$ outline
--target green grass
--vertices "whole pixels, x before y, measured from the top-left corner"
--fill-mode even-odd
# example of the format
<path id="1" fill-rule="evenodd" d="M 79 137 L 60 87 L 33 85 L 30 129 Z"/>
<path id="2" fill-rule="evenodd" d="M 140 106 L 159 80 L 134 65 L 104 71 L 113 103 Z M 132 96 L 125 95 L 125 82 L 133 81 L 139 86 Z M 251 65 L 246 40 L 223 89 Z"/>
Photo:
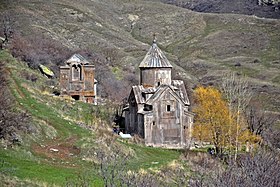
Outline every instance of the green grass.
<path id="1" fill-rule="evenodd" d="M 6 174 L 17 177 L 20 181 L 36 181 L 36 184 L 42 184 L 64 186 L 68 178 L 75 182 L 79 180 L 77 176 L 87 174 L 88 178 L 93 186 L 103 186 L 101 178 L 97 175 L 98 171 L 98 167 L 93 167 L 93 163 L 82 160 L 83 152 L 66 160 L 58 158 L 51 158 L 44 154 L 35 151 L 33 146 L 46 145 L 67 144 L 68 139 L 72 137 L 76 138 L 74 144 L 79 147 L 85 152 L 89 149 L 86 145 L 99 146 L 94 144 L 95 135 L 91 132 L 76 125 L 75 121 L 87 122 L 87 120 L 94 124 L 94 120 L 98 118 L 105 120 L 110 116 L 110 109 L 105 106 L 94 106 L 80 102 L 66 101 L 60 98 L 41 93 L 40 88 L 48 80 L 38 72 L 30 69 L 22 63 L 17 61 L 6 51 L 0 51 L 0 60 L 5 61 L 9 71 L 10 85 L 10 89 L 17 103 L 15 106 L 22 111 L 26 111 L 31 115 L 33 120 L 29 123 L 36 123 L 36 126 L 42 127 L 42 132 L 47 130 L 46 124 L 55 129 L 56 138 L 52 139 L 51 137 L 46 136 L 46 131 L 36 135 L 29 135 L 25 137 L 23 145 L 6 149 L 0 148 L 0 161 L 8 164 L 0 164 L 0 172 L 8 167 L 12 170 Z M 125 147 L 134 151 L 134 157 L 129 160 L 128 165 L 128 170 L 139 170 L 140 168 L 147 169 L 151 168 L 158 169 L 179 158 L 181 152 L 179 151 L 147 147 L 133 144 L 121 143 Z M 22 70 L 36 75 L 38 79 L 36 83 L 32 82 L 21 77 Z M 64 105 L 67 105 L 67 110 L 62 110 Z M 97 117 L 92 115 L 98 113 Z M 64 117 L 68 117 L 67 121 Z M 29 138 L 35 136 L 37 138 Z"/>
<path id="2" fill-rule="evenodd" d="M 24 158 L 20 153 L 25 153 L 21 150 L 6 150 L 0 149 L 1 162 L 6 164 L 0 165 L 0 171 L 9 168 L 9 172 L 6 172 L 6 174 L 18 177 L 20 179 L 35 181 L 43 183 L 43 182 L 48 184 L 48 186 L 55 185 L 64 186 L 68 179 L 75 179 L 79 175 L 84 174 L 86 170 L 88 174 L 91 174 L 91 180 L 93 184 L 98 184 L 101 186 L 102 183 L 99 177 L 93 172 L 93 168 L 88 167 L 88 165 L 86 169 L 77 166 L 75 167 L 63 166 L 56 163 L 50 163 L 46 161 L 42 160 L 35 160 Z"/>
<path id="3" fill-rule="evenodd" d="M 130 169 L 137 169 L 144 168 L 142 169 L 154 168 L 154 167 L 158 168 L 167 164 L 174 160 L 178 159 L 181 153 L 181 150 L 174 150 L 158 148 L 147 147 L 133 144 L 125 143 L 124 144 L 128 147 L 135 151 L 136 156 L 129 161 L 128 165 Z M 159 162 L 156 164 L 152 164 L 156 162 Z"/>
<path id="4" fill-rule="evenodd" d="M 237 56 L 245 56 L 258 58 L 264 66 L 269 66 L 271 61 L 279 59 L 279 20 L 269 21 L 265 19 L 248 18 L 248 16 L 219 14 L 204 14 L 196 13 L 150 1 L 123 1 L 117 0 L 104 3 L 97 1 L 85 1 L 81 3 L 72 0 L 66 3 L 55 1 L 51 3 L 27 1 L 15 7 L 10 11 L 19 13 L 18 18 L 19 27 L 23 34 L 35 36 L 40 32 L 51 36 L 55 42 L 61 42 L 74 48 L 89 49 L 95 54 L 102 54 L 106 48 L 111 46 L 125 52 L 129 57 L 127 63 L 135 64 L 137 74 L 139 61 L 143 59 L 145 53 L 142 42 L 151 45 L 153 32 L 158 33 L 158 43 L 168 42 L 168 46 L 160 46 L 162 50 L 168 51 L 174 58 L 173 62 L 186 68 L 181 68 L 182 72 L 193 74 L 197 78 L 202 78 L 209 73 L 200 74 L 188 68 L 185 64 L 197 59 L 204 59 L 206 63 L 219 65 L 221 59 Z M 73 177 L 79 172 L 83 172 L 92 169 L 90 165 L 81 161 L 82 155 L 78 155 L 75 159 L 70 160 L 71 163 L 78 163 L 82 165 L 76 169 L 66 167 L 58 161 L 54 163 L 45 156 L 36 154 L 31 149 L 32 144 L 42 144 L 53 142 L 65 143 L 69 137 L 75 136 L 77 140 L 74 144 L 80 147 L 85 144 L 90 144 L 94 142 L 95 134 L 79 127 L 75 123 L 79 121 L 94 125 L 97 119 L 108 120 L 109 115 L 108 108 L 102 106 L 97 108 L 80 102 L 67 102 L 41 93 L 41 87 L 45 87 L 46 79 L 36 71 L 30 69 L 22 63 L 15 61 L 6 51 L 0 51 L 0 60 L 6 61 L 11 71 L 11 89 L 17 101 L 17 109 L 27 111 L 32 117 L 33 121 L 38 127 L 42 127 L 42 134 L 30 139 L 28 145 L 24 145 L 18 150 L 5 150 L 0 147 L 0 156 L 17 168 L 14 174 L 22 179 L 32 177 L 37 180 L 63 185 L 64 177 Z M 171 161 L 178 158 L 181 153 L 180 151 L 168 150 L 157 148 L 144 147 L 133 144 L 123 144 L 135 152 L 135 157 L 130 160 L 129 169 L 150 168 L 156 168 L 166 165 Z M 230 42 L 223 48 L 216 47 L 224 42 L 221 37 L 216 37 L 217 43 L 214 45 L 208 41 L 207 36 L 224 31 L 231 33 L 263 33 L 269 43 L 264 49 L 258 50 L 243 49 L 235 54 L 222 53 L 236 41 L 239 37 L 229 38 L 234 42 Z M 261 72 L 268 73 L 269 69 L 259 70 L 258 66 L 242 67 L 235 67 L 221 63 L 225 69 L 229 69 L 257 78 Z M 23 79 L 21 75 L 22 69 L 39 77 L 36 83 Z M 126 64 L 125 60 L 121 66 L 112 68 L 119 79 L 127 72 L 123 70 Z M 140 18 L 130 31 L 130 22 L 127 18 L 127 14 L 136 14 Z M 216 66 L 201 66 L 201 69 L 212 74 L 217 74 Z M 83 12 L 83 18 L 75 19 L 65 8 L 71 9 L 79 14 Z M 51 131 L 55 129 L 53 133 L 56 137 L 53 141 L 50 136 L 46 136 L 47 130 Z M 263 95 L 262 100 L 267 101 L 274 95 Z M 279 76 L 275 75 L 273 82 L 279 84 Z M 60 173 L 61 177 L 57 179 L 52 173 Z M 240 42 L 246 43 L 258 41 L 258 37 L 254 40 Z M 95 22 L 101 23 L 103 27 L 96 26 Z M 219 49 L 221 53 L 217 53 L 211 49 Z M 0 4 L 0 9 L 5 9 L 4 5 Z M 134 51 L 124 51 L 133 47 Z M 34 156 L 28 156 L 27 152 L 31 152 Z M 70 38 L 74 46 L 68 42 Z M 163 37 L 168 36 L 169 42 Z M 91 115 L 99 113 L 98 117 Z M 45 172 L 39 169 L 41 165 Z M 263 102 L 267 105 L 272 105 L 267 102 Z M 159 164 L 151 164 L 156 161 Z"/>
<path id="5" fill-rule="evenodd" d="M 280 84 L 280 75 L 277 76 L 272 79 L 273 84 L 274 83 Z"/>
<path id="6" fill-rule="evenodd" d="M 230 63 L 225 62 L 221 62 L 217 61 L 216 62 L 221 64 L 222 65 L 231 69 L 232 71 L 240 73 L 242 75 L 254 78 L 258 78 L 258 76 L 260 72 L 260 70 L 248 67 L 245 67 L 245 65 L 241 64 L 241 66 L 236 66 Z M 213 58 L 212 60 L 214 60 Z"/>
<path id="7" fill-rule="evenodd" d="M 64 185 L 67 178 L 75 178 L 79 172 L 81 173 L 91 169 L 91 165 L 87 165 L 78 158 L 69 159 L 69 164 L 76 164 L 79 166 L 69 167 L 59 163 L 61 160 L 53 160 L 43 155 L 35 153 L 32 149 L 32 145 L 49 143 L 53 142 L 62 143 L 60 144 L 67 143 L 67 138 L 74 137 L 77 139 L 74 143 L 78 145 L 84 143 L 88 143 L 86 138 L 90 139 L 94 138 L 91 132 L 78 126 L 72 122 L 64 119 L 57 113 L 59 106 L 51 105 L 57 101 L 50 102 L 51 96 L 45 96 L 38 92 L 30 92 L 28 89 L 32 88 L 32 83 L 20 78 L 20 71 L 18 70 L 26 69 L 26 71 L 32 71 L 22 64 L 13 59 L 6 51 L 0 51 L 0 60 L 7 62 L 10 74 L 10 89 L 15 98 L 18 108 L 23 111 L 27 111 L 32 116 L 33 122 L 30 123 L 44 121 L 56 130 L 58 136 L 54 140 L 44 136 L 36 135 L 36 142 L 32 141 L 30 145 L 24 144 L 18 149 L 7 149 L 9 150 L 0 149 L 1 160 L 11 165 L 11 167 L 15 169 L 11 174 L 21 179 L 32 179 L 50 184 Z M 44 79 L 41 75 L 36 75 L 40 77 L 36 84 L 42 84 Z M 26 151 L 23 150 L 27 150 L 31 156 L 26 156 Z M 96 177 L 97 183 L 101 183 L 98 177 Z M 36 124 L 43 127 L 46 124 Z M 84 104 L 77 103 L 81 106 Z M 26 136 L 25 139 L 31 136 Z M 28 86 L 22 86 L 23 84 Z M 73 111 L 72 114 L 76 111 Z M 37 73 L 33 71 L 33 73 Z M 81 167 L 85 166 L 85 168 Z"/>
<path id="8" fill-rule="evenodd" d="M 81 138 L 85 136 L 89 136 L 90 134 L 88 131 L 74 124 L 70 121 L 63 119 L 57 112 L 56 106 L 50 105 L 52 104 L 50 100 L 55 100 L 53 101 L 55 104 L 56 100 L 50 96 L 45 97 L 39 93 L 36 89 L 34 93 L 30 93 L 26 88 L 21 85 L 31 83 L 20 78 L 19 69 L 28 68 L 17 62 L 10 56 L 0 53 L 0 58 L 3 57 L 10 63 L 8 66 L 10 70 L 11 74 L 10 76 L 12 85 L 10 83 L 11 90 L 18 104 L 20 105 L 21 109 L 27 111 L 34 118 L 45 121 L 48 124 L 55 128 L 58 133 L 59 139 L 65 139 L 69 137 L 74 134 Z M 36 84 L 44 84 L 41 82 L 36 82 Z M 49 107 L 45 103 L 50 103 Z M 28 87 L 32 87 L 32 85 L 28 85 Z M 42 75 L 37 75 L 40 76 Z"/>
<path id="9" fill-rule="evenodd" d="M 7 163 L 11 169 L 9 173 L 21 179 L 33 179 L 39 181 L 44 181 L 48 183 L 49 184 L 62 184 L 64 183 L 66 178 L 69 177 L 74 177 L 75 172 L 74 169 L 66 168 L 62 168 L 54 165 L 50 165 L 42 162 L 33 160 L 31 159 L 23 158 L 20 153 L 23 151 L 19 150 L 6 150 L 0 149 L 1 161 Z M 1 169 L 4 169 L 5 165 L 3 165 Z"/>
<path id="10" fill-rule="evenodd" d="M 61 138 L 67 138 L 74 133 L 81 136 L 81 138 L 84 134 L 88 134 L 88 131 L 85 130 L 62 118 L 58 117 L 58 114 L 54 112 L 54 111 L 51 107 L 47 107 L 45 104 L 40 102 L 30 95 L 26 89 L 20 86 L 19 78 L 13 77 L 14 80 L 18 87 L 20 92 L 25 96 L 21 98 L 16 96 L 20 93 L 14 93 L 14 94 L 17 98 L 16 97 L 17 100 L 24 108 L 26 110 L 34 117 L 45 121 L 56 129 L 59 134 L 60 139 Z"/>
<path id="11" fill-rule="evenodd" d="M 246 67 L 242 67 L 242 65 L 240 68 L 236 67 L 232 69 L 237 70 L 235 71 L 239 72 L 243 75 L 251 77 L 256 78 L 259 72 L 258 70 Z"/>

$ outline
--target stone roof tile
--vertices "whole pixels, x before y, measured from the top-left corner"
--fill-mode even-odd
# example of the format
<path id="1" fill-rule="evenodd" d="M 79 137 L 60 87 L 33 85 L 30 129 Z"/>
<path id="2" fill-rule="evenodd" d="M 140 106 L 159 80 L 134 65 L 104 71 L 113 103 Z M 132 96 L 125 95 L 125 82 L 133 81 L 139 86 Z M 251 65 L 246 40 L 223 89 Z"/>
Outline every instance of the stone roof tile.
<path id="1" fill-rule="evenodd" d="M 172 68 L 172 66 L 171 64 L 166 57 L 159 47 L 157 45 L 155 41 L 154 41 L 151 47 L 142 61 L 139 66 L 139 68 L 156 68 L 160 67 L 167 68 Z"/>

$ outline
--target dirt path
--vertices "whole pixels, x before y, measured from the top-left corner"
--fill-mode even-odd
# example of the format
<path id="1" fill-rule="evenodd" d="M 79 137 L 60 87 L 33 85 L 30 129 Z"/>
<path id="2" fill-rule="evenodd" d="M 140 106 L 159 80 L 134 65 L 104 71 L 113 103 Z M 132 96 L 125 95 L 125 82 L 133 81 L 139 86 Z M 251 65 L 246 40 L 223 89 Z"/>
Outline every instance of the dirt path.
<path id="1" fill-rule="evenodd" d="M 20 90 L 19 86 L 16 82 L 12 75 L 12 73 L 10 69 L 11 68 L 6 68 L 7 74 L 9 75 L 11 82 L 12 80 L 12 85 L 14 85 L 15 90 L 16 90 L 20 97 L 21 98 L 25 98 L 25 94 Z"/>

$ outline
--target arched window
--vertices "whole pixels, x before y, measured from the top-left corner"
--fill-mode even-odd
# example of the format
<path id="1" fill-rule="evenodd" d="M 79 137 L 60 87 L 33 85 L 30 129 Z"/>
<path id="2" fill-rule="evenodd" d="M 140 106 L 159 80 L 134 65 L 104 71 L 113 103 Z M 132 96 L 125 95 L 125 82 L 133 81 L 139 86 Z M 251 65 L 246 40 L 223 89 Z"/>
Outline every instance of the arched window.
<path id="1" fill-rule="evenodd" d="M 72 68 L 72 80 L 82 80 L 81 67 L 80 65 L 73 65 Z"/>
<path id="2" fill-rule="evenodd" d="M 79 80 L 82 80 L 82 69 L 81 65 L 78 65 L 79 73 Z"/>

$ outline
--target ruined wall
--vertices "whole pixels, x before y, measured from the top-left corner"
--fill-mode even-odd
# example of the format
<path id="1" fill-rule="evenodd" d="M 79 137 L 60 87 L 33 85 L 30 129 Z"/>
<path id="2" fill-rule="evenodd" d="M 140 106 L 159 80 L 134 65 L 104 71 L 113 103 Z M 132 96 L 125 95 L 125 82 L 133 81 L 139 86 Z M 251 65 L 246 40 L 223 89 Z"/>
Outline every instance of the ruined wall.
<path id="1" fill-rule="evenodd" d="M 60 67 L 60 84 L 62 95 L 63 93 L 66 94 L 69 89 L 69 75 L 70 67 L 65 66 L 61 66 L 63 67 Z"/>

